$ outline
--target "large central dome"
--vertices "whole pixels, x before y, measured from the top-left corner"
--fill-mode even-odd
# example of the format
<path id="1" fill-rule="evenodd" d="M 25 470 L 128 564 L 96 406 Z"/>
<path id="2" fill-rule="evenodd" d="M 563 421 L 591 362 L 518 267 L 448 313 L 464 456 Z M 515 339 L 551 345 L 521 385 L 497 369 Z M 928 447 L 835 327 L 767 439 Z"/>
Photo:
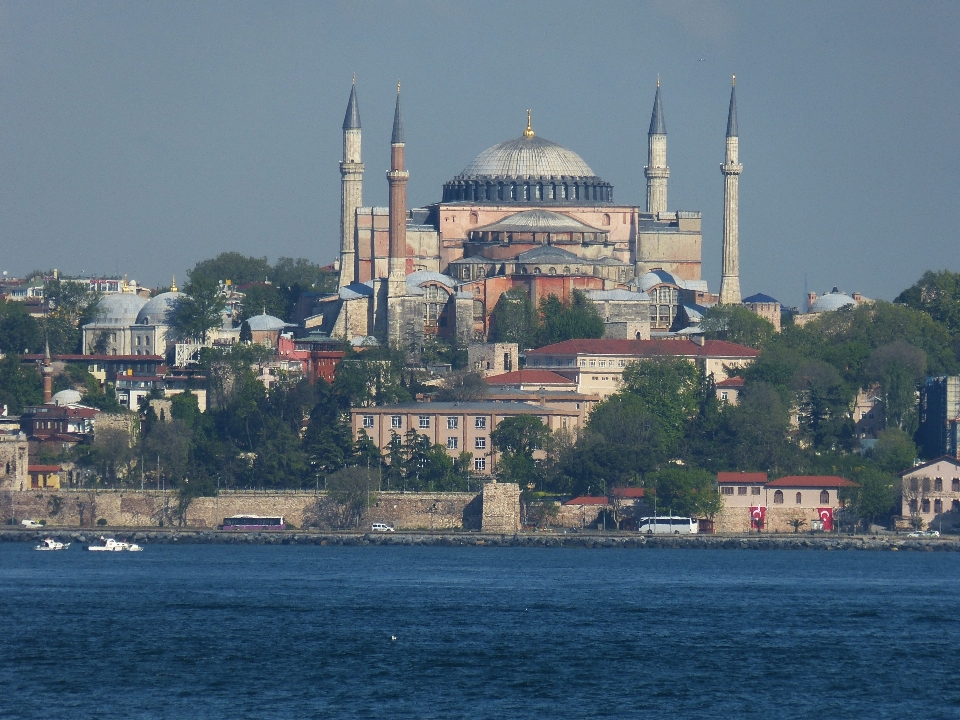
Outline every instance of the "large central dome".
<path id="1" fill-rule="evenodd" d="M 500 143 L 480 153 L 463 171 L 458 177 L 488 176 L 493 177 L 595 177 L 595 173 L 578 154 L 544 138 L 534 137 L 521 137 Z"/>
<path id="2" fill-rule="evenodd" d="M 532 205 L 555 204 L 592 204 L 612 202 L 612 186 L 598 177 L 578 154 L 558 144 L 543 138 L 536 137 L 529 126 L 522 137 L 500 143 L 483 151 L 458 175 L 443 186 L 443 202 L 466 202 L 488 204 L 523 204 Z"/>

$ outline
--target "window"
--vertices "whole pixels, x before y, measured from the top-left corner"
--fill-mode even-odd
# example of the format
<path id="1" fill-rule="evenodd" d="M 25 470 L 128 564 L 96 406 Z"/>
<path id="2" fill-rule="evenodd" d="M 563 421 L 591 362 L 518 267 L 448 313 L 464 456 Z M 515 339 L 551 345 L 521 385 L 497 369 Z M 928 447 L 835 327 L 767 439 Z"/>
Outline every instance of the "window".
<path id="1" fill-rule="evenodd" d="M 446 445 L 448 449 L 454 450 L 458 449 L 458 437 L 448 437 Z"/>
<path id="2" fill-rule="evenodd" d="M 721 394 L 721 400 L 725 401 L 728 400 L 728 394 L 726 391 L 722 391 Z"/>
<path id="3" fill-rule="evenodd" d="M 447 429 L 457 429 L 459 426 L 459 417 L 447 417 Z"/>
<path id="4" fill-rule="evenodd" d="M 604 368 L 606 367 L 606 360 L 600 360 L 599 363 L 599 367 Z"/>
<path id="5" fill-rule="evenodd" d="M 136 345 L 139 346 L 141 345 L 142 338 L 140 337 L 142 336 L 136 336 Z"/>
<path id="6" fill-rule="evenodd" d="M 796 496 L 796 501 L 795 499 L 796 504 L 802 504 L 802 493 L 797 491 Z"/>
<path id="7" fill-rule="evenodd" d="M 476 437 L 475 440 L 475 449 L 481 450 L 486 448 L 486 437 Z"/>
<path id="8" fill-rule="evenodd" d="M 397 429 L 402 427 L 402 419 L 400 415 L 392 415 L 391 418 L 391 428 Z"/>
<path id="9" fill-rule="evenodd" d="M 756 487 L 751 487 L 751 495 L 758 496 L 761 494 L 761 489 L 762 488 L 754 486 Z"/>
<path id="10" fill-rule="evenodd" d="M 783 493 L 781 490 L 776 490 L 774 494 L 774 504 L 783 504 L 784 500 Z"/>
<path id="11" fill-rule="evenodd" d="M 956 499 L 955 498 L 952 502 L 952 504 L 951 511 L 955 513 L 960 513 L 960 500 Z"/>
<path id="12" fill-rule="evenodd" d="M 943 512 L 943 503 L 941 499 L 936 499 L 934 502 L 934 512 L 938 514 Z"/>
<path id="13" fill-rule="evenodd" d="M 579 366 L 582 367 L 586 367 L 587 363 L 586 364 L 586 360 L 582 359 L 579 362 Z"/>
<path id="14" fill-rule="evenodd" d="M 726 495 L 733 495 L 734 491 L 733 487 L 727 486 L 723 486 L 721 489 L 721 494 Z"/>
<path id="15" fill-rule="evenodd" d="M 919 487 L 918 480 L 917 478 L 910 478 L 910 490 L 915 492 L 918 491 Z"/>
<path id="16" fill-rule="evenodd" d="M 960 478 L 955 478 L 952 480 L 952 484 L 951 488 L 953 492 L 960 492 Z"/>
<path id="17" fill-rule="evenodd" d="M 419 428 L 426 429 L 430 428 L 430 416 L 420 415 L 419 418 Z"/>
<path id="18" fill-rule="evenodd" d="M 486 429 L 487 425 L 487 421 L 486 417 L 475 417 L 475 429 Z"/>
<path id="19" fill-rule="evenodd" d="M 475 471 L 485 471 L 486 467 L 486 458 L 480 457 L 474 459 L 474 467 Z"/>
<path id="20" fill-rule="evenodd" d="M 921 479 L 922 488 L 924 492 L 929 492 L 931 489 L 931 478 L 925 477 Z"/>
<path id="21" fill-rule="evenodd" d="M 829 496 L 829 492 L 826 490 L 822 490 L 820 494 L 820 503 L 823 505 L 827 505 L 830 501 Z"/>
<path id="22" fill-rule="evenodd" d="M 747 489 L 745 486 L 741 486 L 737 488 L 737 494 L 740 495 L 746 495 L 747 493 Z"/>
<path id="23" fill-rule="evenodd" d="M 943 487 L 942 478 L 938 477 L 934 479 L 934 490 L 937 491 L 942 491 Z"/>
<path id="24" fill-rule="evenodd" d="M 625 363 L 626 364 L 624 359 L 622 359 L 618 361 L 618 367 L 622 367 L 621 368 L 625 367 Z"/>
<path id="25" fill-rule="evenodd" d="M 923 499 L 922 502 L 922 512 L 925 513 L 929 513 L 930 511 L 930 500 L 928 499 Z"/>
<path id="26" fill-rule="evenodd" d="M 596 367 L 596 361 L 595 359 L 591 359 L 589 362 L 589 366 L 592 367 Z"/>
<path id="27" fill-rule="evenodd" d="M 909 503 L 910 512 L 915 514 L 918 510 L 918 504 L 916 499 L 911 499 Z"/>

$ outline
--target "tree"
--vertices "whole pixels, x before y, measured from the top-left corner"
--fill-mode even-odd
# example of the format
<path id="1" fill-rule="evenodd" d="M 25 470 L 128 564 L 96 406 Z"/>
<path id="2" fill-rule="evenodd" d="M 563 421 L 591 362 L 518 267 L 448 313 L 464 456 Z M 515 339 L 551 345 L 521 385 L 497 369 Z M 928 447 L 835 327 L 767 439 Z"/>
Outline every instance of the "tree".
<path id="1" fill-rule="evenodd" d="M 802 436 L 817 448 L 833 449 L 846 447 L 853 435 L 853 423 L 849 410 L 852 399 L 852 393 L 832 364 L 817 360 L 810 360 L 801 366 L 794 375 L 792 386 L 797 395 L 798 417 Z"/>
<path id="2" fill-rule="evenodd" d="M 871 459 L 877 464 L 882 471 L 891 474 L 895 474 L 906 470 L 913 466 L 918 454 L 916 445 L 908 434 L 898 428 L 891 428 L 878 433 L 877 443 L 870 455 Z"/>
<path id="3" fill-rule="evenodd" d="M 88 282 L 55 279 L 45 283 L 44 292 L 47 313 L 41 322 L 43 337 L 49 343 L 52 354 L 66 354 L 80 351 L 81 337 L 79 325 L 94 320 L 101 294 L 92 290 Z"/>
<path id="4" fill-rule="evenodd" d="M 43 341 L 39 324 L 26 310 L 22 302 L 0 301 L 0 351 L 7 353 L 17 353 L 40 352 L 43 348 Z"/>
<path id="5" fill-rule="evenodd" d="M 793 510 L 786 521 L 794 529 L 794 533 L 799 533 L 800 529 L 808 523 L 801 511 Z"/>
<path id="6" fill-rule="evenodd" d="M 282 290 L 274 285 L 259 282 L 255 283 L 244 289 L 244 296 L 239 321 L 243 322 L 251 317 L 264 313 L 283 319 L 287 319 L 288 309 L 287 299 Z"/>
<path id="7" fill-rule="evenodd" d="M 130 433 L 118 428 L 109 427 L 97 430 L 93 443 L 87 446 L 82 445 L 78 446 L 77 459 L 80 464 L 95 468 L 100 480 L 106 485 L 112 487 L 116 486 L 120 480 L 120 473 L 132 459 L 132 452 Z"/>
<path id="8" fill-rule="evenodd" d="M 575 290 L 571 300 L 565 304 L 554 294 L 540 300 L 539 311 L 541 323 L 538 344 L 543 346 L 571 339 L 584 338 L 602 338 L 604 331 L 604 320 L 595 306 L 582 291 Z"/>
<path id="9" fill-rule="evenodd" d="M 713 518 L 722 508 L 722 499 L 717 490 L 714 475 L 707 471 L 695 468 L 675 466 L 666 467 L 647 476 L 645 485 L 656 498 L 659 512 L 667 510 L 674 516 L 705 517 Z"/>
<path id="10" fill-rule="evenodd" d="M 273 270 L 266 257 L 257 258 L 245 256 L 236 252 L 224 252 L 213 258 L 198 262 L 189 273 L 191 281 L 203 281 L 211 282 L 215 285 L 222 281 L 230 280 L 234 286 L 254 282 L 262 282 L 272 276 Z"/>
<path id="11" fill-rule="evenodd" d="M 173 334 L 179 339 L 190 339 L 206 345 L 209 332 L 213 329 L 221 326 L 223 322 L 224 301 L 217 281 L 200 274 L 194 279 L 192 275 L 190 281 L 184 288 L 185 293 L 174 300 L 168 313 L 167 320 Z"/>
<path id="12" fill-rule="evenodd" d="M 866 523 L 871 524 L 878 518 L 890 515 L 896 501 L 896 488 L 900 481 L 896 476 L 879 468 L 864 465 L 857 468 L 849 475 L 859 486 L 840 488 L 840 499 L 844 502 L 845 510 Z"/>
<path id="13" fill-rule="evenodd" d="M 737 406 L 724 409 L 722 422 L 725 433 L 717 448 L 725 454 L 725 467 L 765 471 L 776 474 L 788 463 L 795 447 L 789 443 L 787 436 L 789 425 L 789 413 L 773 386 L 766 383 L 758 382 L 746 386 Z"/>
<path id="14" fill-rule="evenodd" d="M 517 343 L 521 349 L 533 347 L 536 341 L 536 335 L 539 325 L 534 309 L 527 292 L 518 288 L 507 291 L 500 296 L 491 314 L 490 321 L 490 342 L 496 342 Z"/>
<path id="15" fill-rule="evenodd" d="M 39 404 L 43 401 L 42 382 L 40 373 L 35 366 L 22 364 L 20 358 L 13 353 L 0 360 L 0 405 L 6 405 L 9 414 L 16 415 L 21 413 L 25 405 L 32 405 Z"/>
<path id="16" fill-rule="evenodd" d="M 685 360 L 666 358 L 650 358 L 628 364 L 623 373 L 623 389 L 620 394 L 628 394 L 636 398 L 642 407 L 656 419 L 662 430 L 662 435 L 668 449 L 673 454 L 680 446 L 685 425 L 698 411 L 700 376 L 696 366 Z"/>
<path id="17" fill-rule="evenodd" d="M 375 502 L 375 491 L 379 485 L 376 476 L 365 468 L 357 467 L 343 468 L 328 476 L 326 480 L 327 491 L 329 498 L 345 509 L 347 524 L 355 523 L 358 528 L 364 512 Z"/>
<path id="18" fill-rule="evenodd" d="M 488 388 L 485 380 L 478 372 L 466 372 L 462 373 L 452 373 L 444 377 L 441 383 L 441 388 L 436 397 L 437 401 L 454 402 L 462 402 L 480 400 L 486 395 Z"/>
<path id="19" fill-rule="evenodd" d="M 760 348 L 775 334 L 776 330 L 773 324 L 757 315 L 742 305 L 716 305 L 706 311 L 703 315 L 700 326 L 706 338 L 723 340 L 755 348 Z"/>
<path id="20" fill-rule="evenodd" d="M 945 326 L 952 335 L 960 335 L 960 274 L 944 270 L 942 271 L 928 271 L 912 286 L 901 293 L 894 301 L 928 314 L 933 320 Z"/>
<path id="21" fill-rule="evenodd" d="M 869 377 L 882 383 L 885 417 L 887 424 L 897 428 L 913 430 L 912 413 L 916 405 L 916 384 L 924 377 L 926 368 L 926 353 L 921 349 L 898 340 L 878 347 L 871 354 L 868 360 L 866 369 Z"/>
<path id="22" fill-rule="evenodd" d="M 550 433 L 546 425 L 536 415 L 516 415 L 503 419 L 491 433 L 491 442 L 501 455 L 498 464 L 498 473 L 505 481 L 518 483 L 521 488 L 526 488 L 528 484 L 535 481 L 539 475 L 533 453 L 544 446 Z"/>

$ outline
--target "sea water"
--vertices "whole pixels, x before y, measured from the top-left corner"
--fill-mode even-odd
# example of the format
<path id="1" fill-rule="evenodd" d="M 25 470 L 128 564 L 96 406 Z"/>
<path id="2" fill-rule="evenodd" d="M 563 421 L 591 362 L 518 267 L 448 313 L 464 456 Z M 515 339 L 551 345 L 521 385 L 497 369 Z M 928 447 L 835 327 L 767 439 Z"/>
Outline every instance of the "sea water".
<path id="1" fill-rule="evenodd" d="M 691 718 L 960 718 L 960 553 L 707 550 L 589 550 L 585 549 L 168 545 L 146 547 L 143 553 L 34 552 L 27 544 L 0 544 L 0 716 L 18 718 Z"/>

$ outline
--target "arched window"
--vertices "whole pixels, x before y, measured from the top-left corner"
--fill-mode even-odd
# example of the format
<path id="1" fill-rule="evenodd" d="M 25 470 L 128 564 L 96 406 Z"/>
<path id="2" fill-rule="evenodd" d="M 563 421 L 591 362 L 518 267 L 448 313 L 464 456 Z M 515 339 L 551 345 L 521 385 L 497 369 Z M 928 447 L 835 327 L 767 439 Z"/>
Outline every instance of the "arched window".
<path id="1" fill-rule="evenodd" d="M 820 492 L 820 504 L 825 505 L 829 503 L 829 493 L 826 489 Z"/>
<path id="2" fill-rule="evenodd" d="M 774 504 L 783 504 L 784 500 L 783 492 L 780 490 L 776 490 L 774 494 Z"/>
<path id="3" fill-rule="evenodd" d="M 797 491 L 796 496 L 796 501 L 795 499 L 796 504 L 802 504 L 802 493 Z"/>
<path id="4" fill-rule="evenodd" d="M 534 274 L 541 274 L 541 269 L 540 267 L 536 267 L 534 270 Z"/>
<path id="5" fill-rule="evenodd" d="M 478 268 L 477 273 L 478 278 L 482 278 L 486 275 L 485 270 L 482 266 Z"/>
<path id="6" fill-rule="evenodd" d="M 535 199 L 543 199 L 543 184 L 537 184 L 535 188 Z"/>
<path id="7" fill-rule="evenodd" d="M 548 271 L 548 274 L 551 275 L 555 275 L 557 274 L 556 269 L 555 267 L 550 267 Z"/>
<path id="8" fill-rule="evenodd" d="M 523 200 L 529 200 L 530 198 L 530 187 L 528 183 L 526 183 L 523 187 Z"/>
<path id="9" fill-rule="evenodd" d="M 471 212 L 470 214 L 469 221 L 471 225 L 475 225 L 479 222 L 479 218 L 477 213 L 475 212 Z"/>
<path id="10" fill-rule="evenodd" d="M 602 225 L 607 226 L 611 225 L 611 219 L 610 215 L 605 213 L 602 218 Z"/>
<path id="11" fill-rule="evenodd" d="M 563 273 L 569 275 L 570 273 L 570 266 L 564 266 L 563 271 Z"/>

